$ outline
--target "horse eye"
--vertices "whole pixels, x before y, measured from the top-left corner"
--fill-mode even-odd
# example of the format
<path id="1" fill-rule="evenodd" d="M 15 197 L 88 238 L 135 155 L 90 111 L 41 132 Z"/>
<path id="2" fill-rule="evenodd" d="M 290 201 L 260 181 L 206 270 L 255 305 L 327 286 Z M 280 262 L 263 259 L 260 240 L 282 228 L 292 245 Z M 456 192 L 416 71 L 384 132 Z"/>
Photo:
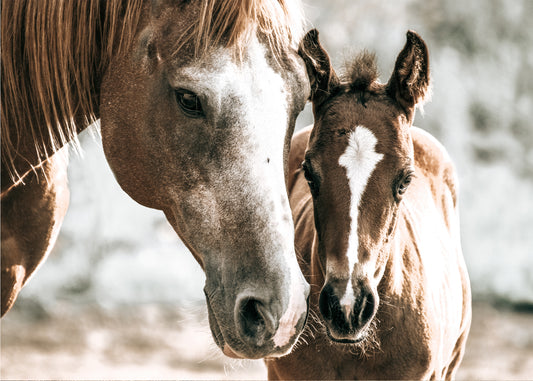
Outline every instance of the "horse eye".
<path id="1" fill-rule="evenodd" d="M 197 95 L 190 91 L 183 89 L 179 89 L 175 91 L 177 102 L 182 111 L 188 116 L 194 118 L 198 118 L 204 116 L 204 112 L 200 101 Z"/>

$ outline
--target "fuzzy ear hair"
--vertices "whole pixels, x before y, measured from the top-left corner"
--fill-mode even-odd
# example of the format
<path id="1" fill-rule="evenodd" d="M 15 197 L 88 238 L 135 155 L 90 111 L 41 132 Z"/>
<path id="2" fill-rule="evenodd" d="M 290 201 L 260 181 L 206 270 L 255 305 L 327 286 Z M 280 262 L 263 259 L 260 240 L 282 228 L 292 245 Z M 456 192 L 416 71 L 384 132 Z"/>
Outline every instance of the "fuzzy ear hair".
<path id="1" fill-rule="evenodd" d="M 311 29 L 304 37 L 299 46 L 298 53 L 303 59 L 305 63 L 311 87 L 311 94 L 310 99 L 316 106 L 324 101 L 330 93 L 330 90 L 340 83 L 338 78 L 332 67 L 329 56 L 326 51 L 321 45 L 318 36 L 319 32 L 315 29 Z"/>
<path id="2" fill-rule="evenodd" d="M 390 96 L 397 101 L 407 110 L 409 114 L 413 114 L 415 105 L 423 105 L 424 101 L 429 97 L 430 89 L 430 81 L 429 56 L 427 46 L 420 36 L 415 32 L 411 30 L 407 32 L 407 40 L 405 45 L 399 54 L 396 61 L 394 70 L 387 86 L 387 91 Z"/>

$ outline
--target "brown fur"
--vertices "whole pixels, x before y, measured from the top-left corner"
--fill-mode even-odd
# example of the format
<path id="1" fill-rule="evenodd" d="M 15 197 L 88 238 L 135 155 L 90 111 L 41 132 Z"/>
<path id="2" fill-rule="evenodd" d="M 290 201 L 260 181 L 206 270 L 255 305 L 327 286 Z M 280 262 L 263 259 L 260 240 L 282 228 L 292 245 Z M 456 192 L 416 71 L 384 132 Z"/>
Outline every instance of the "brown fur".
<path id="1" fill-rule="evenodd" d="M 25 175 L 32 167 L 36 167 L 69 141 L 75 139 L 77 133 L 98 118 L 98 88 L 100 79 L 110 59 L 128 46 L 136 30 L 142 4 L 140 0 L 124 2 L 116 0 L 102 2 L 98 0 L 72 1 L 29 0 L 3 2 L 2 7 L 2 175 L 2 191 Z"/>
<path id="2" fill-rule="evenodd" d="M 312 288 L 310 304 L 311 318 L 306 332 L 291 354 L 283 358 L 266 360 L 269 379 L 453 379 L 463 355 L 471 319 L 471 301 L 469 280 L 460 246 L 456 178 L 453 165 L 445 149 L 426 132 L 411 126 L 415 107 L 427 92 L 429 77 L 427 49 L 419 36 L 409 31 L 407 44 L 400 54 L 391 80 L 385 85 L 367 81 L 372 60 L 355 63 L 358 68 L 332 86 L 329 62 L 314 33 L 310 33 L 311 41 L 303 39 L 320 52 L 322 67 L 313 68 L 313 56 L 307 61 L 308 75 L 322 77 L 313 79 L 328 88 L 330 96 L 325 96 L 316 91 L 313 97 L 315 124 L 294 136 L 289 159 L 289 196 L 295 225 L 295 245 L 301 257 L 301 267 Z M 369 179 L 359 204 L 357 261 L 352 270 L 346 267 L 345 253 L 349 229 L 349 218 L 346 213 L 350 191 L 344 169 L 339 166 L 339 157 L 346 149 L 347 137 L 358 126 L 364 126 L 377 137 L 376 152 L 384 154 Z M 355 295 L 368 284 L 378 303 L 368 323 L 343 330 L 336 328 L 339 323 L 325 315 L 322 300 L 327 287 L 333 287 L 353 271 Z M 403 196 L 394 193 L 395 175 L 405 167 L 414 169 L 415 175 Z M 311 195 L 308 181 L 316 187 Z M 362 102 L 361 93 L 366 93 Z"/>

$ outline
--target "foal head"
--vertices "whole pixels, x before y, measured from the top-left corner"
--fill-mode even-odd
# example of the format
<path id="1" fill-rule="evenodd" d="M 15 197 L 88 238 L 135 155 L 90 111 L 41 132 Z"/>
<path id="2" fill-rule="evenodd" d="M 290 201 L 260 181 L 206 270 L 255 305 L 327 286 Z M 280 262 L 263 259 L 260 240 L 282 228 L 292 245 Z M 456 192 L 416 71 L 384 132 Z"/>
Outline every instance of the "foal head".
<path id="1" fill-rule="evenodd" d="M 345 343 L 356 343 L 364 340 L 379 306 L 378 285 L 382 279 L 388 258 L 390 239 L 394 233 L 399 207 L 414 174 L 413 163 L 413 149 L 409 129 L 412 124 L 416 105 L 423 100 L 428 91 L 429 73 L 427 47 L 416 33 L 408 31 L 406 44 L 397 59 L 393 74 L 387 84 L 379 84 L 373 55 L 364 53 L 355 60 L 343 78 L 339 78 L 332 69 L 328 55 L 318 42 L 318 33 L 313 30 L 306 35 L 300 46 L 300 53 L 305 61 L 312 88 L 311 96 L 315 121 L 302 166 L 313 197 L 319 256 L 325 277 L 325 283 L 320 294 L 319 307 L 325 321 L 328 334 L 333 341 Z"/>

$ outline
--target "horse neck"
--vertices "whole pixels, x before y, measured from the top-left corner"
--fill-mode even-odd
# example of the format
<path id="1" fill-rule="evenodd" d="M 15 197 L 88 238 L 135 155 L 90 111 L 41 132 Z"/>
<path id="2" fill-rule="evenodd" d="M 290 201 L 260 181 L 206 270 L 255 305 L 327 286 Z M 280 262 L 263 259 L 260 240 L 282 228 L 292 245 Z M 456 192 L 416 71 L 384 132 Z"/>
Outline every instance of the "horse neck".
<path id="1" fill-rule="evenodd" d="M 295 240 L 294 244 L 297 257 L 301 270 L 307 281 L 311 286 L 311 306 L 318 305 L 318 295 L 324 283 L 324 276 L 320 266 L 318 254 L 318 240 L 314 222 L 313 202 L 303 172 L 297 171 L 295 176 L 289 183 L 289 200 L 291 207 L 295 231 Z M 297 163 L 301 163 L 305 146 L 302 150 L 302 156 L 292 160 L 293 167 L 297 167 Z M 291 161 L 292 156 L 288 159 Z M 294 154 L 294 150 L 290 153 Z"/>

